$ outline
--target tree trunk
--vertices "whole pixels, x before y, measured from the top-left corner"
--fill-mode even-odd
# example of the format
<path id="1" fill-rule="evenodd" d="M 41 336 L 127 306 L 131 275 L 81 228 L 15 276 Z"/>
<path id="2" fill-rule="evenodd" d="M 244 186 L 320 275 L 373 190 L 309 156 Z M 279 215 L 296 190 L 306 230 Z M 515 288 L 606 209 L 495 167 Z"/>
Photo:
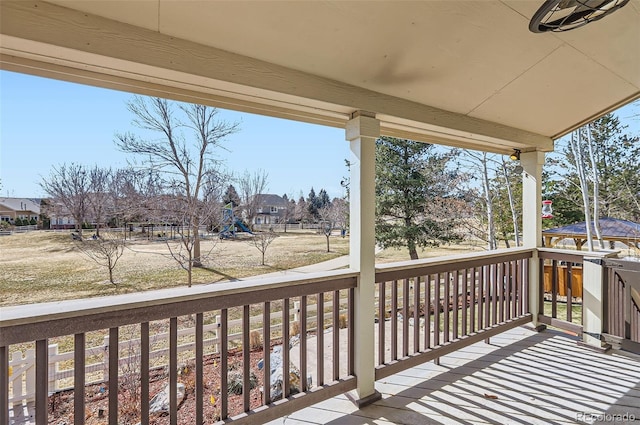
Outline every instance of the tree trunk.
<path id="1" fill-rule="evenodd" d="M 489 178 L 487 162 L 487 153 L 483 152 L 482 162 L 483 170 L 483 189 L 485 200 L 487 207 L 488 235 L 488 246 L 489 250 L 497 249 L 494 218 L 493 209 L 491 200 Z"/>
<path id="2" fill-rule="evenodd" d="M 591 216 L 588 195 L 589 193 L 587 180 L 585 170 L 584 158 L 582 154 L 582 148 L 580 142 L 580 133 L 574 132 L 571 136 L 569 143 L 571 150 L 572 150 L 579 178 L 583 203 L 587 241 L 588 245 L 588 251 L 593 251 L 593 239 L 591 231 Z"/>
<path id="3" fill-rule="evenodd" d="M 510 182 L 508 178 L 506 166 L 504 158 L 503 159 L 503 172 L 506 184 L 507 191 L 511 212 L 514 231 L 515 241 L 516 247 L 520 246 L 520 242 L 519 229 L 516 209 Z M 507 241 L 507 248 L 509 248 L 509 245 Z"/>
<path id="4" fill-rule="evenodd" d="M 593 197 L 593 214 L 594 228 L 599 244 L 601 250 L 605 248 L 600 228 L 599 221 L 600 212 L 599 211 L 599 177 L 591 133 L 591 128 L 588 124 L 586 129 L 587 135 L 586 140 L 588 148 L 592 171 Z"/>
<path id="5" fill-rule="evenodd" d="M 324 235 L 326 236 L 327 252 L 330 252 L 330 246 L 329 235 Z"/>
<path id="6" fill-rule="evenodd" d="M 202 267 L 201 257 L 200 244 L 200 240 L 199 236 L 198 225 L 195 225 L 193 230 L 194 232 L 193 256 L 193 260 L 192 262 L 194 267 Z"/>
<path id="7" fill-rule="evenodd" d="M 417 248 L 413 240 L 409 240 L 407 245 L 408 247 L 410 258 L 412 260 L 416 260 L 420 257 L 418 257 Z"/>

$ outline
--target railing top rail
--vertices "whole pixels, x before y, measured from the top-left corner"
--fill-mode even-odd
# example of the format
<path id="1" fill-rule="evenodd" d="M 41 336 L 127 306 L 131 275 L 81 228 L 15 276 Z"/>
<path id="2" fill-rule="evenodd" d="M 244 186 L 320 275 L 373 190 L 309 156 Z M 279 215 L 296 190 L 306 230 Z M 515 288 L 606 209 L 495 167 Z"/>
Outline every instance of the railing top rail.
<path id="1" fill-rule="evenodd" d="M 288 275 L 202 285 L 166 289 L 129 294 L 37 304 L 6 307 L 0 308 L 0 346 L 34 340 L 162 319 L 204 311 L 208 311 L 336 290 L 356 287 L 358 273 L 350 270 L 342 270 L 306 274 L 299 276 Z"/>
<path id="2" fill-rule="evenodd" d="M 520 247 L 516 248 L 494 250 L 482 252 L 416 260 L 377 265 L 376 268 L 376 282 L 385 280 L 390 276 L 400 279 L 409 276 L 406 274 L 417 275 L 422 275 L 450 270 L 457 270 L 465 268 L 475 267 L 484 264 L 491 264 L 497 262 L 514 260 L 531 257 L 535 249 Z"/>
<path id="3" fill-rule="evenodd" d="M 615 256 L 620 252 L 607 250 L 603 251 L 586 251 L 552 248 L 538 248 L 538 253 L 540 258 L 547 259 L 565 260 L 568 261 L 581 262 L 585 258 L 605 258 Z"/>

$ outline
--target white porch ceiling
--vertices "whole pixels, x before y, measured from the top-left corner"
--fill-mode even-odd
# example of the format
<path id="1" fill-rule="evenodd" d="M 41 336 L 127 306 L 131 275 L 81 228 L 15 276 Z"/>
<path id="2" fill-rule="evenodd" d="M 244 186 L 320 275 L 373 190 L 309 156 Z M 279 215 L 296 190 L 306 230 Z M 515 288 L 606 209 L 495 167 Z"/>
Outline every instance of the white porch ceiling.
<path id="1" fill-rule="evenodd" d="M 551 140 L 604 113 L 640 96 L 640 0 L 632 0 L 627 6 L 603 20 L 563 34 L 533 34 L 528 31 L 528 21 L 543 0 L 467 1 L 283 1 L 185 1 L 167 0 L 31 2 L 1 0 L 0 68 L 150 94 L 341 127 L 357 109 L 375 113 L 385 134 L 502 152 L 513 148 L 551 150 Z"/>

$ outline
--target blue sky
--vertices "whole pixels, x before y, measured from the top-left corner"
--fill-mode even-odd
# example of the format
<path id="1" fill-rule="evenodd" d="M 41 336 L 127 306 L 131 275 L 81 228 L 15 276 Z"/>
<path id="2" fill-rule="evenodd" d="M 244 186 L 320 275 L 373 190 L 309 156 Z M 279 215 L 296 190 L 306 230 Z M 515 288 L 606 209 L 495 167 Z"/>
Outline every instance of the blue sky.
<path id="1" fill-rule="evenodd" d="M 126 108 L 126 102 L 132 98 L 131 94 L 4 71 L 0 71 L 0 177 L 2 186 L 0 196 L 23 197 L 40 197 L 45 196 L 38 184 L 43 176 L 47 176 L 54 165 L 74 162 L 91 166 L 95 164 L 117 168 L 125 166 L 130 155 L 117 151 L 114 142 L 115 134 L 130 131 L 140 134 L 140 130 L 131 125 L 132 115 Z M 241 130 L 228 138 L 219 154 L 227 169 L 239 174 L 245 171 L 266 170 L 269 176 L 269 193 L 295 195 L 296 201 L 302 191 L 306 198 L 312 186 L 317 192 L 324 187 L 331 197 L 342 196 L 343 192 L 340 182 L 347 173 L 344 160 L 350 157 L 349 144 L 345 139 L 344 130 L 225 110 L 220 110 L 219 118 L 233 122 L 239 122 Z"/>
<path id="2" fill-rule="evenodd" d="M 40 197 L 45 196 L 38 183 L 49 174 L 52 166 L 71 162 L 117 168 L 124 167 L 131 156 L 117 150 L 114 143 L 115 134 L 130 131 L 140 134 L 140 130 L 131 125 L 132 116 L 126 108 L 126 102 L 132 98 L 131 94 L 4 71 L 0 71 L 0 197 Z M 268 193 L 293 195 L 297 201 L 301 192 L 306 197 L 311 187 L 318 191 L 324 187 L 332 198 L 344 194 L 339 182 L 347 173 L 344 160 L 350 158 L 349 145 L 344 139 L 344 130 L 225 110 L 220 110 L 220 119 L 240 123 L 241 130 L 228 138 L 224 145 L 227 151 L 219 151 L 227 169 L 238 174 L 264 169 L 269 175 Z M 636 135 L 640 134 L 640 102 L 621 108 L 617 113 L 622 122 L 629 125 L 628 131 Z"/>

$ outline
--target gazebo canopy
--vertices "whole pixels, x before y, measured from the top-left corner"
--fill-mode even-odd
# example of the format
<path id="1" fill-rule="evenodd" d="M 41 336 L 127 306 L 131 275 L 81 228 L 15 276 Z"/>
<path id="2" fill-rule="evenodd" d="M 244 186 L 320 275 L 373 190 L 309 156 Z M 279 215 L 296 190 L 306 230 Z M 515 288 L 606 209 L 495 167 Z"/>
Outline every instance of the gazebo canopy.
<path id="1" fill-rule="evenodd" d="M 632 247 L 640 248 L 640 224 L 625 220 L 610 218 L 601 218 L 599 221 L 602 237 L 604 240 L 621 242 Z M 542 231 L 546 246 L 553 246 L 563 239 L 570 238 L 576 240 L 576 246 L 579 250 L 587 238 L 586 231 L 586 221 L 565 226 Z M 593 221 L 591 227 L 593 230 Z M 553 241 L 554 237 L 557 240 Z"/>

